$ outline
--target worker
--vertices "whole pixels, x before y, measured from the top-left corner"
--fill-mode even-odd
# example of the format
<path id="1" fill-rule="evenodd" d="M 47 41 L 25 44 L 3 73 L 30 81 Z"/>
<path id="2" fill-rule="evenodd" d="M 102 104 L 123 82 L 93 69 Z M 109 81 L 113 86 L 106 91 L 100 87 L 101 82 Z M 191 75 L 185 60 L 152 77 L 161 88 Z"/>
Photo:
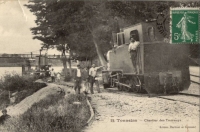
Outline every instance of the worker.
<path id="1" fill-rule="evenodd" d="M 93 89 L 93 84 L 95 83 L 98 93 L 100 93 L 99 83 L 97 77 L 97 70 L 102 67 L 103 67 L 105 66 L 96 67 L 95 64 L 92 64 L 92 66 L 89 70 L 90 82 L 90 90 L 91 94 L 94 94 Z"/>
<path id="2" fill-rule="evenodd" d="M 138 41 L 136 41 L 136 35 L 134 35 L 130 37 L 130 43 L 128 49 L 132 63 L 134 68 L 135 74 L 138 74 L 137 63 L 136 64 L 137 60 L 137 49 L 140 44 L 140 42 Z"/>

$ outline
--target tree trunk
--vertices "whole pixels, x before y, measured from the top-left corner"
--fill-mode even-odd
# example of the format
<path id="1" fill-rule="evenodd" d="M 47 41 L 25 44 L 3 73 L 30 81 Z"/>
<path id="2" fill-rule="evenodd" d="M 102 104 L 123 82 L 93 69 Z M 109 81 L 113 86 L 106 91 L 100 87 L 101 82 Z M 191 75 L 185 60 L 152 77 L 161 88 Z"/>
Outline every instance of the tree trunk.
<path id="1" fill-rule="evenodd" d="M 62 60 L 64 69 L 63 73 L 64 71 L 64 76 L 67 77 L 67 63 L 65 62 L 67 62 L 66 58 L 63 58 Z"/>
<path id="2" fill-rule="evenodd" d="M 69 69 L 70 77 L 72 77 L 72 73 L 71 64 L 71 58 L 72 54 L 70 50 L 69 51 L 69 56 L 68 61 Z"/>
<path id="3" fill-rule="evenodd" d="M 71 59 L 70 58 L 68 59 L 68 65 L 69 65 L 69 74 L 70 74 L 70 76 L 72 76 L 72 69 L 71 69 Z M 70 57 L 70 56 L 69 56 Z"/>
<path id="4" fill-rule="evenodd" d="M 67 62 L 66 64 L 67 60 L 65 52 L 65 49 L 63 49 L 62 54 L 62 58 L 61 59 L 63 63 L 64 71 L 63 70 L 65 78 L 67 77 Z"/>
<path id="5" fill-rule="evenodd" d="M 102 52 L 101 51 L 99 46 L 98 45 L 97 40 L 96 42 L 97 38 L 94 33 L 93 30 L 93 28 L 89 26 L 88 25 L 88 29 L 91 33 L 93 37 L 93 41 L 97 52 L 97 54 L 99 58 L 101 65 L 106 67 L 107 65 L 107 63 L 104 57 Z"/>
<path id="6" fill-rule="evenodd" d="M 93 34 L 93 40 L 97 53 L 98 56 L 101 64 L 102 66 L 106 66 L 107 64 L 107 63 L 104 57 L 102 52 L 101 51 L 95 38 Z"/>

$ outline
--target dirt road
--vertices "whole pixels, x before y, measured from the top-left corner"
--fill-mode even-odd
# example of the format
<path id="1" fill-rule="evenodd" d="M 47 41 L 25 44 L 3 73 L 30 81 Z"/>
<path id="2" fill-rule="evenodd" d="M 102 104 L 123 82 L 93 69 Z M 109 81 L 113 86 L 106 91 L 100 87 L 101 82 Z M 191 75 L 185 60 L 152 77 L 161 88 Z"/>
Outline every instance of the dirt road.
<path id="1" fill-rule="evenodd" d="M 155 98 L 150 98 L 147 96 L 144 97 L 136 94 L 122 93 L 117 92 L 113 89 L 111 90 L 105 90 L 101 93 L 92 95 L 90 95 L 92 99 L 91 103 L 95 110 L 95 118 L 92 123 L 92 124 L 85 128 L 82 132 L 103 132 L 101 131 L 108 132 L 199 132 L 199 106 L 195 106 L 184 103 L 177 101 L 173 101 L 161 99 L 154 97 Z"/>

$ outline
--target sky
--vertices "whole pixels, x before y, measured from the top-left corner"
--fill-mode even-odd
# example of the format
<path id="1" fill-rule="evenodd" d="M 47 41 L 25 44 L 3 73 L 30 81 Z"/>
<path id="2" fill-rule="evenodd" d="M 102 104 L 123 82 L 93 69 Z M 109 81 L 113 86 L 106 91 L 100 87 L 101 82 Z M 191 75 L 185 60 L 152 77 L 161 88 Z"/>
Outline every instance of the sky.
<path id="1" fill-rule="evenodd" d="M 39 51 L 41 47 L 41 41 L 31 39 L 34 37 L 31 32 L 30 29 L 31 27 L 35 27 L 36 25 L 34 21 L 36 18 L 29 10 L 28 8 L 24 6 L 24 4 L 28 4 L 28 0 L 0 0 L 0 54 L 2 53 L 15 54 L 28 54 L 33 51 L 33 54 L 39 54 Z M 61 54 L 55 49 L 48 51 L 48 54 Z M 45 51 L 41 52 L 44 53 Z"/>

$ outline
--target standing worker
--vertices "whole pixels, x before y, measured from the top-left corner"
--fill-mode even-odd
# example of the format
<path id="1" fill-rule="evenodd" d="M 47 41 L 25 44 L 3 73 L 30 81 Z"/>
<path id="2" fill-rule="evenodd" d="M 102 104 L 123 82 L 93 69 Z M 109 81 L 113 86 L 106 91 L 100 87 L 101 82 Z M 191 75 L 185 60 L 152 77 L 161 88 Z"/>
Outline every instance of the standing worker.
<path id="1" fill-rule="evenodd" d="M 52 81 L 53 82 L 55 82 L 55 73 L 53 67 L 50 73 Z"/>
<path id="2" fill-rule="evenodd" d="M 78 94 L 80 94 L 80 91 L 82 79 L 82 71 L 80 67 L 80 64 L 77 65 L 77 70 L 75 70 L 74 75 L 75 73 L 74 78 L 74 89 L 77 94 L 77 90 L 78 90 Z"/>
<path id="3" fill-rule="evenodd" d="M 135 74 L 138 74 L 137 65 L 136 67 L 137 57 L 137 49 L 140 43 L 139 41 L 136 41 L 136 35 L 132 35 L 134 36 L 130 37 L 130 43 L 128 48 L 129 54 L 130 52 L 130 57 L 134 68 L 135 70 Z"/>
<path id="4" fill-rule="evenodd" d="M 82 81 L 82 87 L 85 94 L 88 94 L 89 82 L 89 72 L 88 67 L 85 67 L 83 70 L 83 74 L 82 79 L 83 83 Z"/>
<path id="5" fill-rule="evenodd" d="M 97 88 L 98 93 L 100 93 L 99 83 L 96 77 L 97 77 L 97 70 L 102 67 L 103 67 L 105 66 L 95 67 L 95 64 L 92 64 L 92 66 L 89 70 L 90 82 L 90 90 L 91 94 L 94 94 L 93 90 L 93 86 L 94 82 Z"/>

